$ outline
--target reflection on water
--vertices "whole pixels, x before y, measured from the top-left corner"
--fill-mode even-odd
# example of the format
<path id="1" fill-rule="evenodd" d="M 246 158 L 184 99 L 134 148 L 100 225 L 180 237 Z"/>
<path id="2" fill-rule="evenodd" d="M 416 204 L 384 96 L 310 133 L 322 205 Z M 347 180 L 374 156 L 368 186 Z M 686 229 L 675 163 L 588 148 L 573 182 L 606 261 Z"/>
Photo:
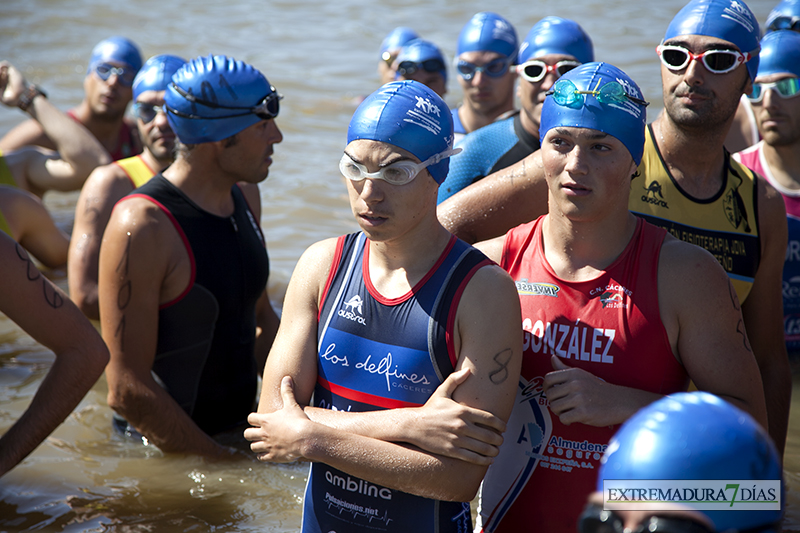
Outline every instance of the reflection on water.
<path id="1" fill-rule="evenodd" d="M 211 53 L 224 53 L 257 65 L 284 96 L 278 121 L 286 140 L 276 147 L 270 178 L 260 186 L 264 206 L 262 220 L 271 259 L 270 296 L 279 307 L 291 272 L 302 251 L 312 242 L 355 230 L 337 165 L 356 98 L 377 87 L 377 45 L 395 25 L 409 26 L 438 44 L 451 59 L 460 28 L 473 14 L 490 6 L 476 0 L 419 0 L 264 2 L 245 0 L 235 2 L 138 0 L 130 3 L 105 0 L 5 0 L 0 3 L 0 59 L 8 58 L 48 91 L 51 100 L 64 110 L 82 99 L 82 81 L 91 46 L 108 35 L 123 34 L 140 44 L 145 56 L 168 52 L 188 58 Z M 209 464 L 197 458 L 170 456 L 126 442 L 112 432 L 103 377 L 61 427 L 21 465 L 0 479 L 0 531 L 296 531 L 300 523 L 300 502 L 307 468 L 299 465 L 262 465 L 248 453 L 229 463 Z M 646 2 L 611 0 L 538 1 L 495 0 L 490 7 L 513 22 L 521 38 L 542 16 L 557 15 L 578 20 L 593 38 L 597 57 L 625 69 L 644 90 L 652 120 L 661 107 L 659 66 L 654 49 L 672 17 L 685 0 Z M 0 434 L 24 411 L 52 361 L 52 355 L 6 319 L 0 316 Z M 800 507 L 797 503 L 800 465 L 800 410 L 795 399 L 786 458 L 790 524 L 800 527 Z M 48 193 L 45 200 L 61 228 L 71 230 L 76 193 Z M 0 109 L 0 136 L 23 118 L 18 110 Z M 748 2 L 762 23 L 776 1 Z M 448 104 L 457 104 L 461 93 L 450 69 Z M 60 286 L 67 289 L 63 270 L 47 274 Z"/>

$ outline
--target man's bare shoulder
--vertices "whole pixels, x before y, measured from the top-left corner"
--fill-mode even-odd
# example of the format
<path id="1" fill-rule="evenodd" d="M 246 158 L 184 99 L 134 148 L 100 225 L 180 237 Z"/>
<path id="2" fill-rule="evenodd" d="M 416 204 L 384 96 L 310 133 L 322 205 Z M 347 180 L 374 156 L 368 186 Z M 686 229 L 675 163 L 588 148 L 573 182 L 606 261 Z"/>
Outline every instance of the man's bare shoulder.
<path id="1" fill-rule="evenodd" d="M 495 264 L 489 264 L 478 269 L 466 287 L 459 308 L 459 316 L 469 320 L 479 320 L 483 322 L 499 319 L 505 320 L 508 316 L 508 312 L 516 311 L 515 317 L 519 315 L 519 298 L 514 281 L 505 270 Z M 521 320 L 514 320 L 515 324 L 521 324 Z"/>
<path id="2" fill-rule="evenodd" d="M 786 225 L 785 219 L 786 213 L 784 200 L 779 192 L 763 177 L 758 174 L 754 173 L 757 181 L 757 190 L 759 217 L 759 223 L 762 227 L 759 233 L 768 233 L 781 227 Z"/>
<path id="3" fill-rule="evenodd" d="M 142 196 L 134 196 L 125 198 L 116 204 L 113 211 L 104 235 L 104 241 L 110 238 L 126 235 L 132 237 L 153 237 L 164 232 L 165 227 L 172 228 L 172 223 L 167 215 L 154 201 Z"/>
<path id="4" fill-rule="evenodd" d="M 661 247 L 659 265 L 659 294 L 664 293 L 665 287 L 668 294 L 681 295 L 685 296 L 690 300 L 695 300 L 695 295 L 699 295 L 708 290 L 708 284 L 722 279 L 727 280 L 727 275 L 717 260 L 710 252 L 699 246 L 679 240 L 671 235 L 667 234 Z"/>

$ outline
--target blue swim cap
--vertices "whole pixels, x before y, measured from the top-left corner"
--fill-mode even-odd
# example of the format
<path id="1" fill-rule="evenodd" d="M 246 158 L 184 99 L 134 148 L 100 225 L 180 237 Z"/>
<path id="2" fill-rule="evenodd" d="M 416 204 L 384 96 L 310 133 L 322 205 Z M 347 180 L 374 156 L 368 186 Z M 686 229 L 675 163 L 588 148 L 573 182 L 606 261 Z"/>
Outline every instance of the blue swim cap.
<path id="1" fill-rule="evenodd" d="M 758 70 L 758 76 L 766 76 L 774 74 L 790 74 L 800 78 L 800 33 L 787 30 L 778 30 L 767 34 L 761 42 L 760 60 Z"/>
<path id="2" fill-rule="evenodd" d="M 516 62 L 518 43 L 517 34 L 513 26 L 505 19 L 499 15 L 491 12 L 481 12 L 474 15 L 466 25 L 462 28 L 457 45 L 456 56 L 466 52 L 479 51 L 490 51 L 512 59 L 512 65 Z"/>
<path id="3" fill-rule="evenodd" d="M 248 64 L 222 55 L 210 56 L 190 60 L 174 74 L 165 94 L 168 122 L 182 143 L 194 144 L 218 141 L 229 137 L 264 119 L 249 110 L 260 103 L 275 90 L 260 71 Z"/>
<path id="4" fill-rule="evenodd" d="M 767 27 L 766 32 L 782 29 L 792 29 L 795 31 L 800 31 L 800 25 L 797 20 L 795 22 L 796 26 L 792 26 L 792 17 L 796 19 L 800 18 L 800 0 L 783 0 L 777 4 L 769 14 L 766 23 Z M 777 19 L 788 19 L 783 21 Z M 778 26 L 773 28 L 773 25 Z M 784 22 L 789 24 L 784 24 Z"/>
<path id="5" fill-rule="evenodd" d="M 433 91 L 423 84 L 412 80 L 389 82 L 366 98 L 355 111 L 348 128 L 347 139 L 348 144 L 355 140 L 363 139 L 384 142 L 408 151 L 423 162 L 436 155 L 441 155 L 442 160 L 426 168 L 437 183 L 441 184 L 446 177 L 449 169 L 449 157 L 457 152 L 452 151 L 454 137 L 452 116 L 445 102 Z"/>
<path id="6" fill-rule="evenodd" d="M 602 91 L 609 82 L 615 82 L 623 88 L 626 94 L 639 100 L 643 99 L 642 92 L 635 82 L 620 69 L 610 64 L 600 62 L 583 64 L 568 72 L 559 79 L 553 87 L 557 95 L 548 93 L 543 104 L 540 122 L 539 136 L 542 140 L 549 130 L 556 127 L 573 127 L 594 129 L 608 134 L 616 138 L 624 144 L 638 166 L 641 161 L 645 141 L 646 111 L 645 106 L 622 96 L 621 102 L 605 99 L 605 95 L 573 94 L 576 89 L 580 91 Z M 571 88 L 566 96 L 576 100 L 572 105 L 557 103 L 558 89 L 565 86 Z"/>
<path id="7" fill-rule="evenodd" d="M 664 37 L 664 41 L 683 35 L 699 35 L 718 38 L 733 43 L 742 53 L 749 53 L 754 56 L 745 64 L 751 79 L 755 79 L 758 67 L 758 55 L 760 35 L 760 29 L 756 18 L 744 2 L 740 0 L 691 0 L 673 19 L 668 28 Z"/>
<path id="8" fill-rule="evenodd" d="M 518 61 L 521 64 L 529 60 L 541 57 L 550 54 L 561 54 L 573 56 L 581 63 L 586 63 L 594 61 L 593 44 L 587 33 L 574 21 L 554 16 L 547 16 L 533 26 L 520 46 Z"/>
<path id="9" fill-rule="evenodd" d="M 385 52 L 399 49 L 410 41 L 419 38 L 418 34 L 413 29 L 406 27 L 397 27 L 385 37 L 380 46 L 380 52 L 382 59 L 384 51 Z"/>
<path id="10" fill-rule="evenodd" d="M 135 102 L 139 95 L 146 91 L 164 91 L 171 80 L 173 74 L 186 63 L 185 59 L 172 55 L 163 54 L 151 57 L 145 63 L 138 73 L 133 82 L 133 100 Z"/>
<path id="11" fill-rule="evenodd" d="M 136 44 L 124 37 L 115 36 L 104 40 L 95 45 L 93 49 L 87 70 L 87 74 L 91 73 L 97 64 L 107 62 L 121 63 L 131 67 L 134 71 L 138 72 L 142 66 L 142 59 L 140 51 Z"/>
<path id="12" fill-rule="evenodd" d="M 428 60 L 437 59 L 442 63 L 443 70 L 440 71 L 446 83 L 447 81 L 447 71 L 444 56 L 438 47 L 433 42 L 418 38 L 410 41 L 403 46 L 397 57 L 396 62 L 398 64 L 404 61 L 411 61 L 417 63 L 421 63 Z"/>
<path id="13" fill-rule="evenodd" d="M 602 459 L 598 474 L 597 489 L 603 490 L 603 480 L 782 480 L 782 471 L 780 458 L 768 434 L 750 415 L 714 395 L 702 392 L 672 394 L 642 409 L 622 425 L 610 442 Z M 717 531 L 748 529 L 773 523 L 781 519 L 781 510 L 754 511 L 701 511 L 713 521 Z"/>

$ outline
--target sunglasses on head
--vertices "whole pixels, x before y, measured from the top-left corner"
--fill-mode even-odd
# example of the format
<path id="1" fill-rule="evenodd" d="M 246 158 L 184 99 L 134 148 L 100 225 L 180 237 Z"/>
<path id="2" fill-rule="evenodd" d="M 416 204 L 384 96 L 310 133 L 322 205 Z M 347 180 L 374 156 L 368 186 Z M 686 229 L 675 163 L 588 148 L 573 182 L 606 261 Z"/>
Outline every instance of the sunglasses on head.
<path id="1" fill-rule="evenodd" d="M 656 50 L 663 64 L 669 69 L 674 71 L 678 71 L 687 67 L 692 60 L 696 61 L 701 60 L 706 69 L 710 72 L 716 74 L 723 74 L 732 71 L 740 65 L 749 61 L 753 57 L 748 53 L 741 53 L 735 50 L 715 49 L 707 50 L 699 54 L 695 54 L 686 48 L 678 45 L 662 45 L 658 46 Z"/>
<path id="2" fill-rule="evenodd" d="M 165 106 L 160 106 L 144 103 L 136 103 L 133 107 L 134 115 L 146 125 L 155 119 L 158 113 L 162 112 L 166 112 Z"/>
<path id="3" fill-rule="evenodd" d="M 100 63 L 94 66 L 94 71 L 101 80 L 106 81 L 114 74 L 122 85 L 128 87 L 132 85 L 136 75 L 136 72 L 132 69 L 128 67 L 116 67 L 107 63 Z"/>
<path id="4" fill-rule="evenodd" d="M 419 70 L 423 70 L 430 73 L 441 72 L 445 70 L 445 66 L 442 60 L 438 59 L 431 59 L 420 62 L 408 61 L 404 61 L 399 64 L 397 70 L 398 74 L 405 76 L 412 75 Z"/>
<path id="5" fill-rule="evenodd" d="M 550 65 L 540 60 L 531 60 L 517 66 L 517 72 L 522 78 L 530 82 L 535 83 L 541 81 L 550 72 L 555 72 L 559 77 L 582 64 L 578 61 L 568 60 L 560 61 L 552 65 Z"/>
<path id="6" fill-rule="evenodd" d="M 270 91 L 257 106 L 250 107 L 228 106 L 198 98 L 192 94 L 186 91 L 173 82 L 170 86 L 183 97 L 191 102 L 203 105 L 208 107 L 221 109 L 242 110 L 247 112 L 228 115 L 210 117 L 206 117 L 184 113 L 167 107 L 168 111 L 180 117 L 196 119 L 217 119 L 230 118 L 244 116 L 251 113 L 265 120 L 273 119 L 277 117 L 279 113 L 279 101 L 284 97 L 277 93 L 274 87 L 270 85 Z"/>
<path id="7" fill-rule="evenodd" d="M 794 97 L 800 94 L 800 79 L 795 78 L 787 78 L 776 82 L 768 83 L 754 83 L 752 92 L 748 95 L 748 99 L 753 103 L 760 103 L 763 99 L 766 90 L 771 89 L 775 91 L 780 97 L 785 99 Z"/>
<path id="8" fill-rule="evenodd" d="M 621 104 L 630 101 L 646 107 L 649 103 L 639 98 L 629 95 L 626 91 L 623 85 L 616 81 L 611 81 L 599 87 L 600 79 L 594 90 L 590 90 L 586 91 L 578 90 L 575 84 L 569 80 L 558 80 L 554 85 L 552 90 L 547 92 L 545 96 L 552 96 L 557 104 L 566 107 L 577 109 L 581 108 L 585 103 L 585 95 L 593 95 L 598 102 L 605 104 Z"/>
<path id="9" fill-rule="evenodd" d="M 352 181 L 357 182 L 362 181 L 367 178 L 383 180 L 392 185 L 404 185 L 414 180 L 421 171 L 428 167 L 437 163 L 446 158 L 461 152 L 460 148 L 455 149 L 449 149 L 434 155 L 425 161 L 418 163 L 407 160 L 397 161 L 370 174 L 365 166 L 356 162 L 346 153 L 342 157 L 339 164 L 339 169 L 343 176 Z"/>
<path id="10" fill-rule="evenodd" d="M 508 71 L 511 62 L 509 58 L 498 57 L 483 65 L 479 65 L 463 60 L 457 60 L 456 65 L 457 71 L 462 78 L 467 81 L 471 81 L 477 73 L 481 72 L 490 77 L 496 78 L 505 75 Z"/>
<path id="11" fill-rule="evenodd" d="M 779 16 L 769 25 L 768 30 L 769 31 L 785 30 L 800 31 L 800 16 Z"/>
<path id="12" fill-rule="evenodd" d="M 704 524 L 687 517 L 651 516 L 634 530 L 624 528 L 624 520 L 617 514 L 612 511 L 606 510 L 600 505 L 591 504 L 586 506 L 579 519 L 578 528 L 579 533 L 714 533 Z"/>

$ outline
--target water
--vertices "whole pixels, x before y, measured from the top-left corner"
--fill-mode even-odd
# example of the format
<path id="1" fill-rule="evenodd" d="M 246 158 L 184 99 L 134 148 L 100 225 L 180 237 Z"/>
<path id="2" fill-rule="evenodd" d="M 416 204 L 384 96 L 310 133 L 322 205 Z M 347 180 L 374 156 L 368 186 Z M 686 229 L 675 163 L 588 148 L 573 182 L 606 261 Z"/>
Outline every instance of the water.
<path id="1" fill-rule="evenodd" d="M 636 79 L 650 102 L 650 120 L 661 108 L 659 65 L 654 49 L 683 0 L 640 1 L 590 0 L 521 2 L 517 0 L 496 0 L 490 4 L 473 0 L 323 1 L 319 0 L 214 2 L 206 0 L 113 2 L 109 0 L 4 0 L 0 5 L 0 58 L 10 59 L 32 81 L 42 85 L 62 110 L 77 104 L 82 99 L 82 81 L 91 47 L 105 37 L 121 33 L 139 43 L 145 57 L 166 52 L 189 58 L 210 53 L 230 55 L 259 67 L 285 97 L 278 122 L 286 138 L 276 149 L 269 179 L 261 185 L 264 230 L 273 267 L 268 292 L 278 308 L 296 260 L 310 243 L 356 229 L 337 167 L 355 100 L 377 87 L 377 49 L 383 37 L 396 25 L 410 26 L 435 43 L 452 59 L 460 27 L 476 12 L 490 8 L 512 21 L 522 39 L 532 25 L 547 14 L 576 19 L 594 39 L 596 58 L 614 63 Z M 300 521 L 300 501 L 305 481 L 305 467 L 294 465 L 263 466 L 244 453 L 238 461 L 210 465 L 197 458 L 169 456 L 123 442 L 111 432 L 105 381 L 102 377 L 65 423 L 23 463 L 0 480 L 0 531 L 297 531 Z M 4 432 L 27 406 L 52 361 L 53 355 L 0 315 L 0 433 Z M 799 529 L 800 408 L 795 400 L 786 457 L 790 524 Z M 61 228 L 70 231 L 77 193 L 46 195 L 45 200 Z M 24 118 L 19 110 L 0 109 L 0 135 Z M 762 24 L 777 0 L 749 2 Z M 461 94 L 451 67 L 447 103 L 457 104 Z M 55 270 L 47 275 L 66 290 L 65 272 Z"/>

